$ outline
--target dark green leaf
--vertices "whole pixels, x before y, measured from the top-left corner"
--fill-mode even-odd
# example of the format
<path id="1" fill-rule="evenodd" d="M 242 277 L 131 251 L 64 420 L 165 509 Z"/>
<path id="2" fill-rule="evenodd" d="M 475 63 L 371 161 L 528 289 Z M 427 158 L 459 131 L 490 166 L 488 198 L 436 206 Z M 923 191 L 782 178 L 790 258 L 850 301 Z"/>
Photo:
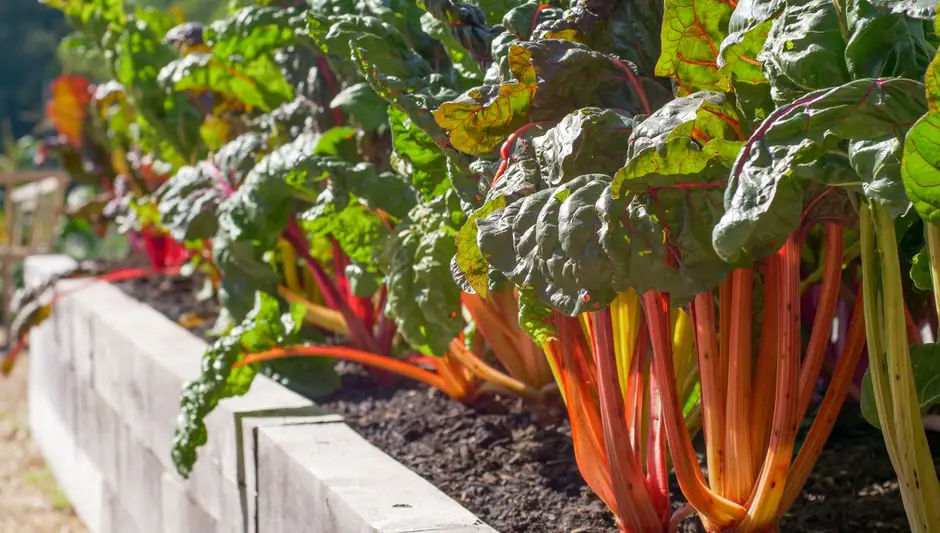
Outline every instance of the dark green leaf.
<path id="1" fill-rule="evenodd" d="M 859 80 L 831 89 L 814 92 L 776 110 L 758 129 L 745 145 L 732 170 L 725 201 L 726 213 L 714 230 L 713 243 L 718 254 L 727 259 L 738 259 L 742 253 L 757 257 L 777 249 L 789 233 L 797 228 L 801 218 L 806 183 L 816 182 L 843 187 L 853 187 L 873 200 L 887 205 L 897 212 L 906 208 L 898 202 L 902 197 L 898 160 L 900 143 L 910 126 L 926 109 L 923 85 L 912 80 L 889 79 L 885 80 Z"/>

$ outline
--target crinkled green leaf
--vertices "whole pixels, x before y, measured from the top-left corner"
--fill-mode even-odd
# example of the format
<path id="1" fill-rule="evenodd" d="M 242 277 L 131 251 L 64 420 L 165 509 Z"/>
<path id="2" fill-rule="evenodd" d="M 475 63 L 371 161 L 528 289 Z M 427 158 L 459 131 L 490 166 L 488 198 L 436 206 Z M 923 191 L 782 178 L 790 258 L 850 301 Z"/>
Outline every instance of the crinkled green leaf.
<path id="1" fill-rule="evenodd" d="M 410 178 L 412 185 L 427 199 L 442 193 L 447 186 L 447 166 L 445 154 L 429 135 L 412 121 L 405 112 L 393 107 L 388 109 L 388 121 L 391 129 L 393 148 L 392 163 L 398 173 Z"/>
<path id="2" fill-rule="evenodd" d="M 743 253 L 755 257 L 775 251 L 800 222 L 806 185 L 812 182 L 855 188 L 872 200 L 887 205 L 896 212 L 902 212 L 906 207 L 900 181 L 900 144 L 909 127 L 926 108 L 923 85 L 907 79 L 856 80 L 835 88 L 813 92 L 777 109 L 757 130 L 746 143 L 732 170 L 725 199 L 726 213 L 714 230 L 713 241 L 718 254 L 727 259 L 737 258 Z"/>
<path id="3" fill-rule="evenodd" d="M 614 110 L 594 108 L 584 108 L 568 115 L 535 141 L 542 167 L 542 180 L 550 186 L 555 186 L 575 178 L 579 175 L 596 173 L 605 174 L 612 174 L 622 167 L 626 160 L 628 142 L 634 126 L 634 119 L 627 115 Z"/>
<path id="4" fill-rule="evenodd" d="M 902 176 L 905 190 L 918 214 L 926 221 L 933 223 L 940 223 L 940 112 L 933 111 L 925 115 L 909 131 L 905 141 L 902 165 Z"/>
<path id="5" fill-rule="evenodd" d="M 926 414 L 931 408 L 940 404 L 940 344 L 911 345 L 910 351 L 911 363 L 913 368 L 914 382 L 921 414 Z M 861 409 L 866 420 L 876 428 L 880 428 L 870 372 L 866 371 L 862 384 Z"/>
<path id="6" fill-rule="evenodd" d="M 812 0 L 804 3 L 788 3 L 782 14 L 773 24 L 763 49 L 757 58 L 763 65 L 764 72 L 770 82 L 774 99 L 780 106 L 811 91 L 845 84 L 851 79 L 845 60 L 845 39 L 840 22 L 841 14 L 831 0 Z"/>
<path id="7" fill-rule="evenodd" d="M 170 63 L 160 71 L 159 81 L 162 85 L 175 91 L 202 90 L 209 90 L 234 98 L 243 103 L 267 111 L 272 110 L 293 98 L 293 90 L 284 78 L 279 68 L 269 56 L 261 56 L 249 62 L 223 61 L 211 54 L 203 53 L 192 53 Z"/>
<path id="8" fill-rule="evenodd" d="M 897 76 L 920 80 L 935 53 L 935 46 L 930 43 L 928 34 L 932 28 L 930 21 L 908 18 L 901 9 L 894 15 L 874 6 L 871 0 L 846 0 L 845 15 L 848 37 L 845 49 L 845 59 L 847 67 L 853 78 L 869 78 Z"/>
<path id="9" fill-rule="evenodd" d="M 486 298 L 488 293 L 489 279 L 489 267 L 477 241 L 478 221 L 488 216 L 497 210 L 506 207 L 506 197 L 500 196 L 486 203 L 479 209 L 473 212 L 460 230 L 456 237 L 456 266 L 462 275 L 462 280 L 468 284 L 481 297 Z"/>
<path id="10" fill-rule="evenodd" d="M 367 83 L 358 83 L 345 88 L 336 95 L 330 103 L 330 107 L 342 109 L 346 114 L 354 117 L 365 130 L 375 130 L 388 121 L 387 103 L 376 94 Z"/>
<path id="11" fill-rule="evenodd" d="M 222 399 L 245 394 L 249 389 L 258 369 L 258 365 L 248 365 L 235 369 L 231 367 L 245 355 L 295 343 L 297 334 L 301 326 L 304 309 L 297 306 L 286 311 L 277 297 L 259 292 L 254 295 L 254 306 L 244 320 L 211 345 L 203 356 L 201 377 L 186 384 L 180 398 L 180 414 L 172 451 L 173 461 L 179 473 L 185 477 L 191 472 L 197 457 L 197 449 L 205 444 L 208 437 L 204 419 Z M 328 366 L 321 366 L 320 371 L 333 372 Z M 320 395 L 331 391 L 321 389 Z M 337 385 L 334 379 L 332 389 Z"/>
<path id="12" fill-rule="evenodd" d="M 230 16 L 216 21 L 206 28 L 204 37 L 214 55 L 224 60 L 237 56 L 243 61 L 249 62 L 296 42 L 298 32 L 306 25 L 299 10 L 291 8 L 252 6 L 239 10 Z"/>
<path id="13" fill-rule="evenodd" d="M 615 55 L 635 64 L 643 75 L 652 76 L 655 65 L 661 54 L 660 47 L 661 30 L 664 16 L 662 2 L 655 0 L 618 1 L 614 0 L 578 0 L 558 18 L 541 21 L 533 34 L 543 39 L 563 39 L 584 44 L 594 50 Z"/>
<path id="14" fill-rule="evenodd" d="M 460 310 L 460 291 L 451 280 L 450 262 L 456 251 L 455 237 L 457 232 L 451 221 L 444 203 L 439 198 L 435 205 L 420 204 L 409 214 L 408 221 L 398 226 L 384 252 L 383 262 L 388 295 L 386 311 L 395 321 L 401 334 L 412 347 L 427 355 L 443 355 L 447 351 L 449 343 L 460 333 L 464 325 Z"/>
<path id="15" fill-rule="evenodd" d="M 556 338 L 557 332 L 553 323 L 552 309 L 538 298 L 531 288 L 521 288 L 518 293 L 518 323 L 534 342 L 540 346 Z"/>
<path id="16" fill-rule="evenodd" d="M 720 79 L 718 62 L 720 46 L 728 33 L 728 25 L 735 3 L 725 0 L 666 0 L 664 9 L 665 15 L 662 27 L 662 53 L 656 65 L 656 75 L 671 78 L 678 83 L 680 97 L 701 90 L 718 88 Z"/>
<path id="17" fill-rule="evenodd" d="M 624 69 L 630 67 L 618 59 L 591 50 L 577 43 L 560 39 L 520 43 L 511 47 L 509 61 L 514 80 L 497 86 L 487 85 L 469 91 L 456 100 L 442 105 L 433 113 L 438 125 L 450 132 L 450 141 L 456 149 L 472 155 L 486 155 L 497 147 L 512 133 L 524 125 L 533 122 L 559 120 L 572 110 L 592 106 L 616 108 L 634 114 L 641 110 L 640 99 L 631 89 Z M 664 94 L 653 90 L 659 85 L 643 83 L 652 106 L 664 102 Z"/>

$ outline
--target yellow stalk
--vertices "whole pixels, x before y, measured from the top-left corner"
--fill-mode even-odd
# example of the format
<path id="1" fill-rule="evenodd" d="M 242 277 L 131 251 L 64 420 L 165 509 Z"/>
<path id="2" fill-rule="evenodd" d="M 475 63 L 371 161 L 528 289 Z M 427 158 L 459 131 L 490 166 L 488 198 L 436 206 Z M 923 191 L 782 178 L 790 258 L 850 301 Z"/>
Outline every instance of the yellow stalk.
<path id="1" fill-rule="evenodd" d="M 335 333 L 346 335 L 349 333 L 348 328 L 342 316 L 339 312 L 321 305 L 316 304 L 306 299 L 284 286 L 279 286 L 278 291 L 281 296 L 291 303 L 298 303 L 304 306 L 307 311 L 304 318 L 308 323 Z"/>

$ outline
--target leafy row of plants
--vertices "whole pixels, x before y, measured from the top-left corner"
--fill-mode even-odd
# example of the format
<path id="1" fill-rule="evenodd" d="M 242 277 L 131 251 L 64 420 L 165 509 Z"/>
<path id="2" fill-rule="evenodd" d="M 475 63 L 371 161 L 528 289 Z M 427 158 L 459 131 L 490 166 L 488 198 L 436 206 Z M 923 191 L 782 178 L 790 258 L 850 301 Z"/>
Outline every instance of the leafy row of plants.
<path id="1" fill-rule="evenodd" d="M 208 275 L 224 309 L 199 379 L 185 387 L 174 454 L 180 473 L 188 473 L 208 436 L 202 420 L 222 398 L 245 393 L 259 371 L 320 396 L 336 389 L 333 358 L 363 363 L 381 380 L 393 375 L 417 379 L 471 405 L 482 393 L 518 396 L 537 409 L 559 396 L 568 410 L 579 469 L 625 532 L 668 531 L 694 513 L 709 531 L 774 531 L 803 488 L 847 396 L 858 397 L 864 414 L 883 431 L 913 531 L 940 531 L 940 486 L 924 433 L 940 400 L 940 354 L 935 343 L 938 310 L 940 141 L 936 6 L 924 0 L 579 0 L 568 6 L 551 1 L 325 0 L 302 2 L 232 2 L 230 17 L 203 26 L 113 0 L 46 0 L 67 14 L 77 31 L 68 41 L 106 57 L 114 80 L 91 85 L 64 79 L 49 112 L 61 135 L 54 147 L 71 172 L 103 188 L 98 212 L 136 235 L 157 271 L 183 263 Z M 688 504 L 672 513 L 668 479 L 672 470 Z M 707 476 L 703 474 L 691 444 L 696 431 L 705 433 Z"/>

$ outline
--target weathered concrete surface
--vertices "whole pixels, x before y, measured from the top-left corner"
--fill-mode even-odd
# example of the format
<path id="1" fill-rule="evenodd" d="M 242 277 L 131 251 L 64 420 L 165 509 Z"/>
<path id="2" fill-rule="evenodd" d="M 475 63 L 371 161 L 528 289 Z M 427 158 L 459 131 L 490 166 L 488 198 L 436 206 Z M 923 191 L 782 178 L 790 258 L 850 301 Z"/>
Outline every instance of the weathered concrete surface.
<path id="1" fill-rule="evenodd" d="M 335 415 L 325 414 L 308 400 L 266 378 L 259 376 L 246 396 L 225 400 L 206 420 L 210 436 L 188 481 L 177 476 L 170 459 L 180 393 L 186 381 L 197 378 L 206 344 L 147 305 L 137 302 L 109 284 L 76 280 L 60 282 L 60 287 L 85 287 L 59 300 L 50 319 L 31 333 L 30 423 L 39 447 L 61 487 L 92 533 L 419 533 L 496 533 L 436 488 L 359 437 Z M 70 260 L 54 256 L 29 258 L 26 265 L 26 282 L 33 286 L 72 266 Z"/>

